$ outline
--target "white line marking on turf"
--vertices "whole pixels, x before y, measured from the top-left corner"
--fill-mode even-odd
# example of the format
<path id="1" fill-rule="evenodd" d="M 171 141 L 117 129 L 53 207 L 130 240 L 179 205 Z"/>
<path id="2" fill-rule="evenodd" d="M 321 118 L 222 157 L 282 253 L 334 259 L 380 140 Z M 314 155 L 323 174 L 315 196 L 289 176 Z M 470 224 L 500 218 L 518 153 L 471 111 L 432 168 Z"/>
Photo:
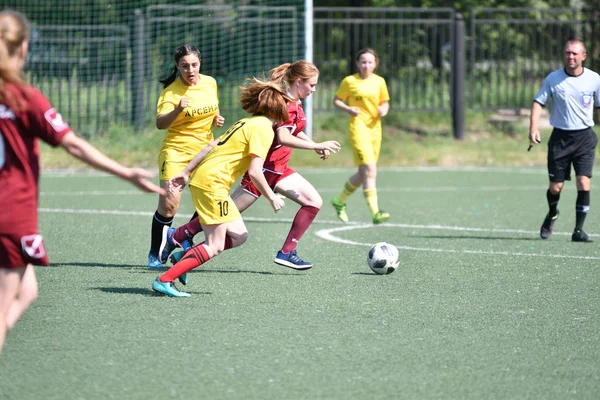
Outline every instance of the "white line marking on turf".
<path id="1" fill-rule="evenodd" d="M 464 186 L 460 187 L 456 186 L 424 187 L 410 187 L 378 188 L 379 192 L 395 193 L 400 192 L 440 192 L 495 191 L 516 191 L 543 190 L 547 188 L 547 185 L 541 185 L 537 186 Z M 123 190 L 121 191 L 44 191 L 40 192 L 40 196 L 44 197 L 75 196 L 146 196 L 150 194 L 137 190 Z M 319 192 L 337 193 L 340 190 L 336 188 L 317 188 Z"/>
<path id="2" fill-rule="evenodd" d="M 539 254 L 515 252 L 500 252 L 477 250 L 464 250 L 429 248 L 421 248 L 408 246 L 396 245 L 399 249 L 417 251 L 463 254 L 494 255 L 520 256 L 543 257 L 569 259 L 600 260 L 600 257 L 559 255 L 555 254 Z M 485 228 L 476 228 L 455 226 L 408 224 L 400 224 L 387 223 L 378 225 L 377 229 L 386 227 L 395 228 L 452 231 L 475 232 L 510 233 L 537 236 L 540 232 L 527 230 L 513 229 Z M 372 244 L 343 239 L 332 234 L 355 229 L 364 229 L 376 227 L 374 225 L 355 222 L 351 222 L 340 227 L 319 230 L 315 234 L 325 240 L 344 244 L 368 247 Z M 38 212 L 45 213 L 86 214 L 91 215 L 119 215 L 142 216 L 151 217 L 155 212 L 88 209 L 64 209 L 40 208 Z M 280 222 L 291 223 L 294 219 L 288 218 L 273 218 L 243 217 L 244 221 L 253 222 Z M 323 221 L 315 220 L 313 224 L 339 225 L 343 223 L 337 221 Z M 192 214 L 182 214 L 175 215 L 181 218 L 189 219 Z M 571 235 L 567 232 L 555 232 L 554 235 Z"/>
<path id="3" fill-rule="evenodd" d="M 542 257 L 569 259 L 596 260 L 600 260 L 600 257 L 552 254 L 527 253 L 517 252 L 494 251 L 476 250 L 463 250 L 430 248 L 421 248 L 394 244 L 399 250 L 409 250 L 416 251 L 461 254 L 494 255 L 519 256 Z M 372 244 L 344 239 L 338 237 L 332 234 L 332 233 L 358 229 L 374 228 L 373 224 L 365 224 L 361 225 L 347 226 L 328 229 L 323 229 L 316 232 L 317 236 L 329 241 L 351 245 L 368 247 L 372 246 Z M 433 225 L 429 226 L 422 225 L 390 224 L 386 223 L 378 226 L 378 228 L 383 227 L 407 227 L 422 229 L 444 229 L 464 231 L 491 232 L 516 233 L 533 233 L 538 234 L 538 232 L 519 230 L 497 229 L 466 228 L 462 227 L 445 227 Z M 568 233 L 559 233 L 563 235 Z"/>

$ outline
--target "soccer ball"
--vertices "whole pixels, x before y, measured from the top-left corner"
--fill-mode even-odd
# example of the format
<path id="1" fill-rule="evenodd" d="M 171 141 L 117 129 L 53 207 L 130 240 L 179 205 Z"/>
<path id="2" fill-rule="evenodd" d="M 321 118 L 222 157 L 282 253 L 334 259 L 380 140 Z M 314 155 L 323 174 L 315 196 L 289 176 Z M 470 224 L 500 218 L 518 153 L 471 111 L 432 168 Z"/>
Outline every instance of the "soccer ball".
<path id="1" fill-rule="evenodd" d="M 389 274 L 395 271 L 399 264 L 399 250 L 394 246 L 385 242 L 380 242 L 373 245 L 369 250 L 367 260 L 368 264 L 372 271 L 378 274 Z"/>

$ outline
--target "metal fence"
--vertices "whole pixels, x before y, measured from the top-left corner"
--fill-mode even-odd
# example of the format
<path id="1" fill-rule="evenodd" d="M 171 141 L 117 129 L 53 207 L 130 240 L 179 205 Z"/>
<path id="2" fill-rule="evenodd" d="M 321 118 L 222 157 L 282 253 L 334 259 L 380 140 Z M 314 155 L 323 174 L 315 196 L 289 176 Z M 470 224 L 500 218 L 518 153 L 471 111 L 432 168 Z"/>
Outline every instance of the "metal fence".
<path id="1" fill-rule="evenodd" d="M 469 63 L 468 74 L 468 107 L 474 110 L 490 110 L 500 108 L 530 107 L 532 99 L 546 75 L 550 72 L 563 66 L 563 48 L 567 39 L 576 37 L 582 39 L 588 47 L 588 55 L 584 65 L 589 68 L 600 72 L 600 10 L 588 9 L 547 9 L 513 8 L 504 9 L 474 8 L 471 15 L 469 31 L 468 56 Z"/>
<path id="2" fill-rule="evenodd" d="M 562 51 L 565 40 L 575 36 L 583 39 L 588 47 L 587 67 L 598 71 L 600 67 L 599 10 L 555 9 L 499 9 L 475 8 L 470 12 L 465 36 L 457 35 L 457 26 L 462 20 L 452 8 L 331 8 L 315 7 L 313 11 L 314 62 L 321 71 L 319 90 L 312 100 L 315 111 L 331 111 L 334 92 L 343 77 L 356 71 L 354 56 L 362 47 L 374 47 L 382 60 L 378 72 L 388 80 L 393 110 L 439 110 L 465 114 L 456 105 L 457 94 L 464 95 L 466 108 L 474 110 L 528 107 L 545 75 L 562 65 Z M 134 124 L 138 129 L 153 124 L 157 97 L 161 90 L 158 80 L 170 72 L 174 48 L 186 42 L 196 44 L 203 53 L 202 72 L 215 77 L 218 81 L 221 106 L 224 112 L 238 111 L 238 86 L 244 78 L 265 73 L 274 66 L 304 57 L 304 13 L 300 7 L 155 5 L 138 12 L 128 25 L 87 24 L 83 25 L 49 24 L 34 24 L 30 56 L 27 67 L 28 79 L 46 93 L 77 131 L 91 134 L 106 131 L 110 125 Z M 465 75 L 457 74 L 457 67 L 466 63 Z"/>

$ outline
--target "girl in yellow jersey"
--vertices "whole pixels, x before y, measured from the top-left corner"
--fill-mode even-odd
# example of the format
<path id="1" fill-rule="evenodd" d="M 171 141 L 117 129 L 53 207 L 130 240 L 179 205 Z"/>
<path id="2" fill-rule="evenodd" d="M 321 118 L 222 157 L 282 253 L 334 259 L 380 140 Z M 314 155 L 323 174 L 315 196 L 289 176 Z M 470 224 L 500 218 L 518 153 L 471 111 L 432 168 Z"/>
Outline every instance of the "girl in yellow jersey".
<path id="1" fill-rule="evenodd" d="M 175 65 L 170 76 L 160 81 L 164 88 L 158 100 L 157 109 L 156 128 L 167 131 L 158 159 L 160 186 L 167 189 L 169 179 L 181 172 L 197 153 L 213 140 L 213 126 L 222 127 L 225 118 L 220 116 L 216 82 L 214 78 L 200 73 L 201 55 L 196 47 L 187 44 L 177 48 L 174 55 Z M 160 195 L 158 206 L 152 221 L 151 244 L 148 260 L 148 268 L 162 268 L 158 255 L 164 234 L 171 225 L 174 217 L 178 210 L 181 196 L 181 192 L 169 193 L 165 196 Z"/>
<path id="2" fill-rule="evenodd" d="M 182 172 L 171 178 L 170 187 L 171 192 L 180 192 L 191 177 L 190 189 L 199 220 L 205 235 L 206 241 L 189 249 L 177 263 L 153 282 L 152 290 L 174 297 L 190 297 L 190 293 L 180 292 L 173 283 L 176 278 L 185 285 L 187 272 L 201 265 L 224 250 L 239 246 L 247 240 L 248 233 L 239 211 L 230 195 L 231 185 L 247 171 L 252 181 L 271 205 L 275 213 L 284 206 L 284 201 L 273 192 L 263 174 L 263 164 L 274 138 L 273 126 L 288 119 L 288 102 L 292 101 L 281 86 L 273 82 L 264 82 L 256 80 L 242 88 L 241 95 L 242 108 L 253 116 L 236 121 L 226 132 L 195 156 Z"/>
<path id="3" fill-rule="evenodd" d="M 332 203 L 340 220 L 344 222 L 349 221 L 345 208 L 348 197 L 362 184 L 364 196 L 371 212 L 373 223 L 378 224 L 387 221 L 391 215 L 379 209 L 376 186 L 377 164 L 380 151 L 382 137 L 381 118 L 387 115 L 389 108 L 389 95 L 385 80 L 380 76 L 374 73 L 379 61 L 377 54 L 373 49 L 366 48 L 358 52 L 356 60 L 359 73 L 345 77 L 341 83 L 334 99 L 334 106 L 350 114 L 349 133 L 349 141 L 353 151 L 354 162 L 358 167 L 358 171 L 348 179 L 340 195 L 332 199 Z"/>

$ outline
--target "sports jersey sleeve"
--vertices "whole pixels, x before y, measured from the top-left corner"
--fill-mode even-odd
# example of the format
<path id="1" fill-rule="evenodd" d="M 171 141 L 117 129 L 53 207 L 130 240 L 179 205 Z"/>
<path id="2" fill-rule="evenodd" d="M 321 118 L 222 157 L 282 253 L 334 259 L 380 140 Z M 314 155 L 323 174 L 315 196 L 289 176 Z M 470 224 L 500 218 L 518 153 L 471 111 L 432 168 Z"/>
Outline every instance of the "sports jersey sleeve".
<path id="1" fill-rule="evenodd" d="M 381 104 L 390 100 L 390 98 L 388 90 L 387 85 L 384 79 L 382 77 L 380 87 L 380 103 L 378 104 Z"/>
<path id="2" fill-rule="evenodd" d="M 339 88 L 338 89 L 335 94 L 335 96 L 344 101 L 351 95 L 350 91 L 350 87 L 348 79 L 348 77 L 347 77 L 342 80 L 342 81 Z"/>
<path id="3" fill-rule="evenodd" d="M 63 120 L 62 115 L 55 110 L 47 99 L 41 92 L 34 90 L 32 93 L 29 104 L 33 128 L 31 131 L 36 133 L 39 138 L 50 145 L 54 147 L 58 146 L 63 137 L 71 130 L 68 124 Z"/>
<path id="4" fill-rule="evenodd" d="M 536 95 L 533 101 L 538 103 L 543 106 L 545 106 L 551 94 L 550 87 L 550 81 L 548 77 L 546 77 L 540 89 Z"/>
<path id="5" fill-rule="evenodd" d="M 296 124 L 296 121 L 298 116 L 298 112 L 296 104 L 292 102 L 288 103 L 288 120 L 280 124 L 276 125 L 274 130 L 276 131 L 282 128 L 288 128 L 293 135 L 295 136 L 299 133 L 297 132 L 292 132 L 293 129 Z"/>
<path id="6" fill-rule="evenodd" d="M 168 113 L 174 110 L 179 103 L 176 103 L 173 92 L 167 87 L 161 94 L 158 100 L 157 105 L 157 116 Z"/>

